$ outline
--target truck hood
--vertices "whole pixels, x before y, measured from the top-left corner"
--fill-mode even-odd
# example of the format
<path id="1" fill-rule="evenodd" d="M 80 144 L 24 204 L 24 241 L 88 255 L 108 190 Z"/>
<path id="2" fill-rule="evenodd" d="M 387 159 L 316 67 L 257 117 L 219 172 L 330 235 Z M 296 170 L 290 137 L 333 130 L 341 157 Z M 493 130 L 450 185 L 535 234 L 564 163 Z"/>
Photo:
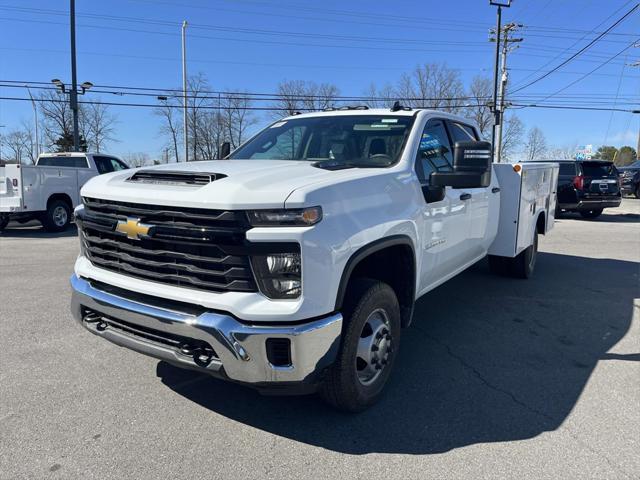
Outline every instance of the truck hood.
<path id="1" fill-rule="evenodd" d="M 353 175 L 362 176 L 366 171 L 355 169 L 329 171 L 314 167 L 310 162 L 298 161 L 263 160 L 217 160 L 165 165 L 127 170 L 95 177 L 85 184 L 81 191 L 82 196 L 127 202 L 217 209 L 282 208 L 288 196 L 296 189 L 330 179 L 336 180 Z M 226 176 L 203 186 L 177 185 L 158 183 L 146 183 L 127 181 L 135 172 L 140 170 L 160 172 L 165 171 L 173 171 L 185 173 L 211 173 Z"/>

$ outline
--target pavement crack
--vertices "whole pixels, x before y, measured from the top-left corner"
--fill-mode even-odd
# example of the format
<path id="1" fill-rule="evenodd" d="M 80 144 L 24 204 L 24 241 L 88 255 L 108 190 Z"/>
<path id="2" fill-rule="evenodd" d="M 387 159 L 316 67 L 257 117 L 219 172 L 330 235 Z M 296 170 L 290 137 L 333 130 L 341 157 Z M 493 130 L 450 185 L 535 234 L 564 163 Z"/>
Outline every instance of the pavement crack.
<path id="1" fill-rule="evenodd" d="M 488 388 L 509 397 L 513 402 L 530 412 L 535 414 L 551 422 L 555 423 L 557 421 L 553 417 L 527 404 L 518 398 L 511 392 L 505 389 L 501 388 L 487 380 L 480 371 L 453 350 L 449 345 L 415 325 L 412 326 L 423 335 L 446 350 L 447 354 L 459 362 L 464 368 L 468 370 L 484 385 Z M 591 446 L 580 438 L 578 434 L 574 432 L 570 426 L 565 426 L 567 432 L 575 441 L 595 455 L 601 458 L 615 471 L 630 479 L 634 478 L 618 465 L 611 460 L 607 455 Z"/>
<path id="2" fill-rule="evenodd" d="M 455 359 L 465 368 L 471 372 L 482 383 L 488 388 L 507 396 L 515 403 L 525 409 L 544 418 L 549 421 L 554 422 L 554 418 L 539 410 L 527 404 L 519 399 L 511 392 L 495 385 L 485 378 L 480 371 L 458 354 L 454 352 L 451 347 L 437 338 L 418 327 L 415 328 L 422 333 L 422 334 L 442 347 L 447 351 L 448 355 Z"/>

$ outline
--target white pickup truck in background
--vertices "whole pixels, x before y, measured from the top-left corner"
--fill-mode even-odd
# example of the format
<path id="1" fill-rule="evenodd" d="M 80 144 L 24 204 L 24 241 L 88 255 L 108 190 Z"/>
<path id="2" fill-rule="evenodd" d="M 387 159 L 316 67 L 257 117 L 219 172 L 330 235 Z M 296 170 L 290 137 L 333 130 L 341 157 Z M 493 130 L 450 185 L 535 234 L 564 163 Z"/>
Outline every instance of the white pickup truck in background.
<path id="1" fill-rule="evenodd" d="M 71 280 L 73 290 L 72 311 L 77 321 L 92 333 L 121 346 L 188 368 L 271 392 L 320 392 L 329 403 L 345 411 L 360 411 L 378 400 L 398 352 L 401 331 L 411 323 L 415 300 L 489 255 L 491 271 L 524 279 L 533 274 L 539 234 L 546 234 L 554 225 L 558 165 L 553 163 L 491 164 L 491 144 L 481 141 L 474 125 L 463 118 L 434 110 L 413 110 L 396 105 L 392 110 L 351 108 L 291 116 L 268 126 L 223 160 L 138 169 L 97 177 L 82 188 L 82 204 L 75 211 L 81 250 Z"/>
<path id="2" fill-rule="evenodd" d="M 119 159 L 111 155 L 83 153 L 48 153 L 39 155 L 35 165 L 8 164 L 0 168 L 0 232 L 4 229 L 11 219 L 23 223 L 33 219 L 39 220 L 48 231 L 62 231 L 70 224 L 72 211 L 79 202 L 79 191 L 91 177 L 128 168 L 126 164 Z"/>

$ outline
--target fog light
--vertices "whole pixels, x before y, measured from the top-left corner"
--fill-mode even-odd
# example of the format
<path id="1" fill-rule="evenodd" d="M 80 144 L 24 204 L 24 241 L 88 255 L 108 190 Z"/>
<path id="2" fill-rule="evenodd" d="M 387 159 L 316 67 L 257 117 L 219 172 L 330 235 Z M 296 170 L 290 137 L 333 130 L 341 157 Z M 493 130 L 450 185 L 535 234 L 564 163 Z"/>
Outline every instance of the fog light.
<path id="1" fill-rule="evenodd" d="M 296 298 L 300 296 L 301 292 L 301 261 L 299 253 L 278 253 L 276 254 L 253 256 L 252 262 L 257 282 L 261 292 L 268 297 L 274 299 L 281 299 Z"/>

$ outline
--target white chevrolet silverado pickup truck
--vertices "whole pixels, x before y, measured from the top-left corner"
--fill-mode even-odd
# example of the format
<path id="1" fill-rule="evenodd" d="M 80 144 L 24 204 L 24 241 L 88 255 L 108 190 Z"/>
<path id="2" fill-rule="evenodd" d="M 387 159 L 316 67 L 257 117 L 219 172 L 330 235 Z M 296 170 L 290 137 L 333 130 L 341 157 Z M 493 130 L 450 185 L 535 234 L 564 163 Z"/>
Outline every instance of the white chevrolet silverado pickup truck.
<path id="1" fill-rule="evenodd" d="M 269 125 L 223 160 L 136 169 L 95 177 L 82 188 L 82 205 L 76 209 L 81 251 L 72 276 L 72 311 L 76 320 L 89 331 L 116 344 L 186 368 L 193 369 L 269 392 L 294 393 L 318 392 L 331 404 L 346 411 L 359 411 L 376 402 L 389 378 L 404 328 L 411 324 L 415 300 L 488 255 L 492 271 L 522 278 L 530 277 L 535 266 L 538 234 L 545 234 L 553 227 L 558 166 L 552 163 L 492 164 L 490 143 L 480 141 L 476 128 L 465 119 L 442 112 L 396 108 L 390 110 L 351 108 L 292 116 Z"/>
<path id="2" fill-rule="evenodd" d="M 79 192 L 84 183 L 94 176 L 128 168 L 126 164 L 116 157 L 109 155 L 74 152 L 75 153 L 48 153 L 40 154 L 34 165 L 8 164 L 0 168 L 0 232 L 4 229 L 11 219 L 22 223 L 35 219 L 39 220 L 48 231 L 57 232 L 67 228 L 71 220 L 71 213 L 79 201 Z"/>

